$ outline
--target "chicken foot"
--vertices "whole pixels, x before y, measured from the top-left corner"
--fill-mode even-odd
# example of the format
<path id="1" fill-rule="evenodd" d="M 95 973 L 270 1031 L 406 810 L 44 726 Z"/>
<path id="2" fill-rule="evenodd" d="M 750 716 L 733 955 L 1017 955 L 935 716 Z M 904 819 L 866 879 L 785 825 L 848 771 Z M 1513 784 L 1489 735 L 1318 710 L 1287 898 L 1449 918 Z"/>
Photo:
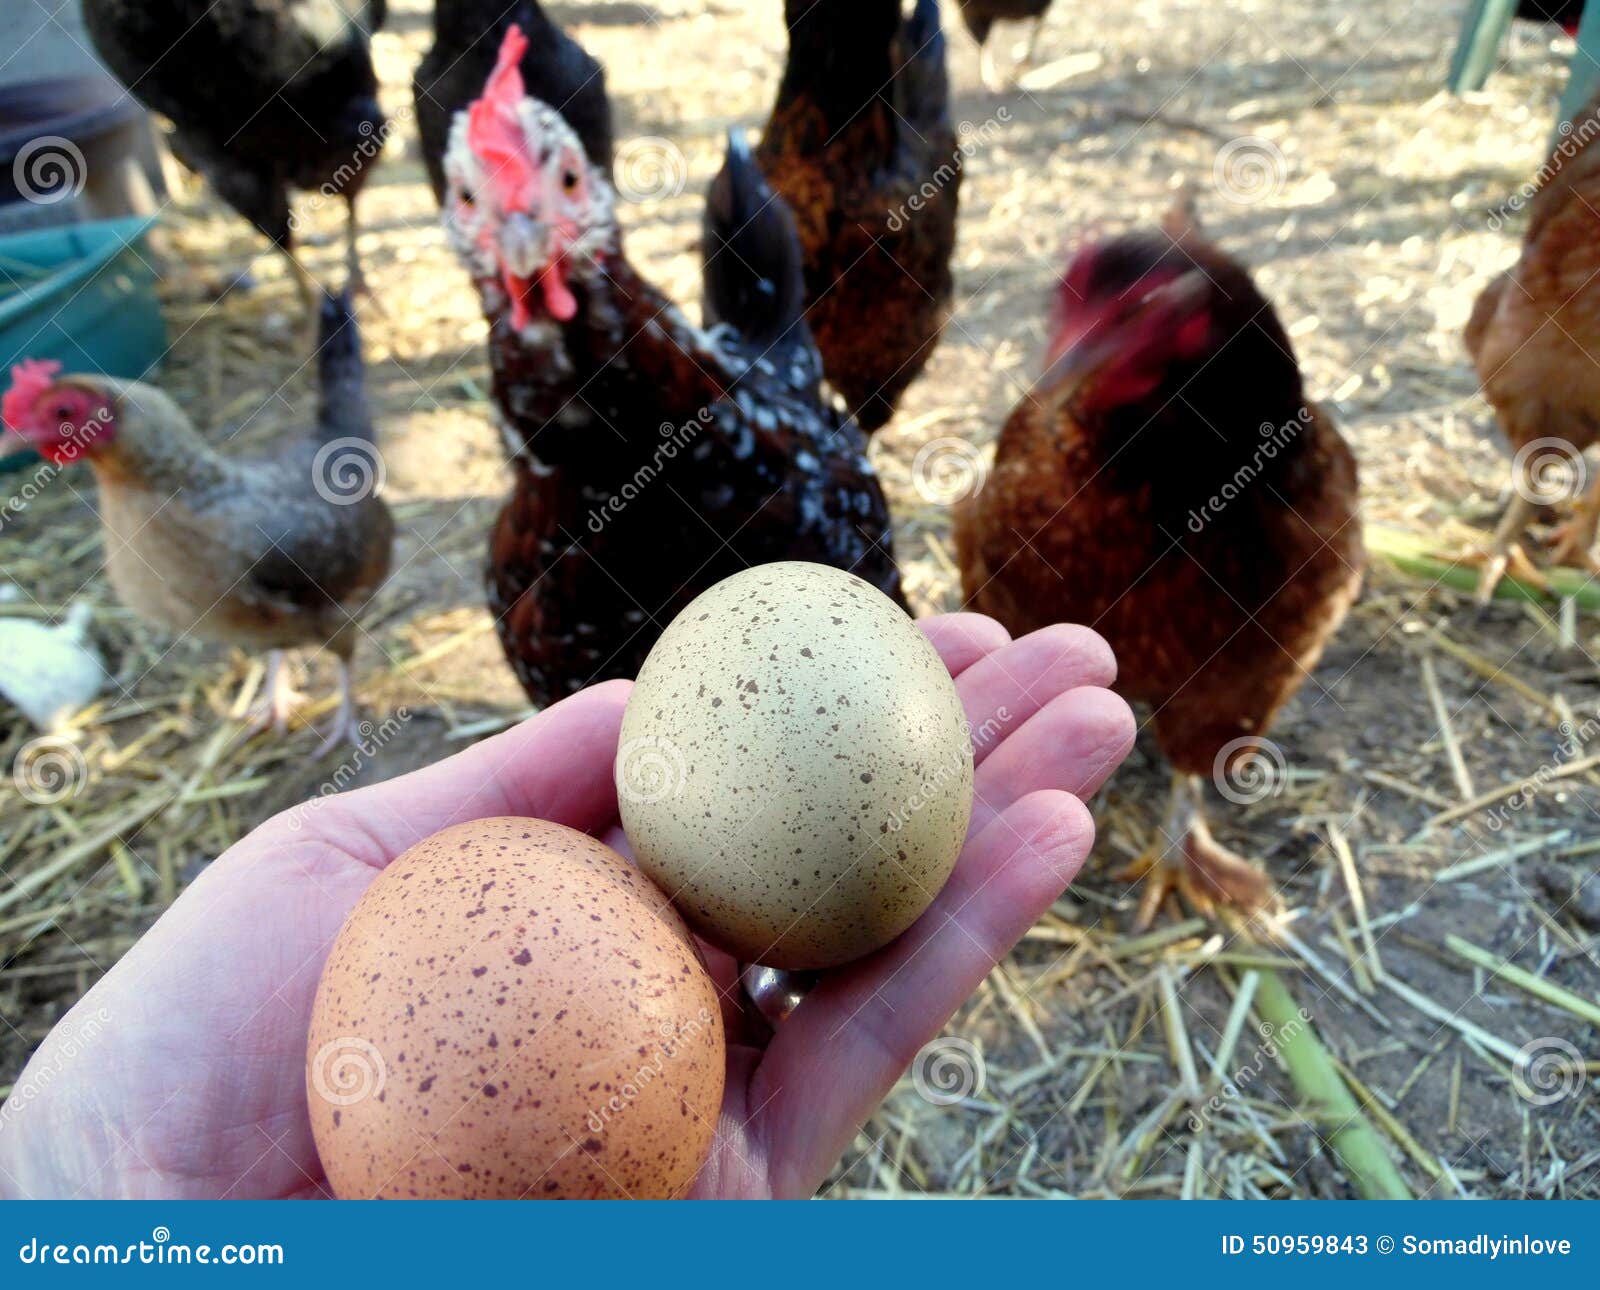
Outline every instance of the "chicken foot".
<path id="1" fill-rule="evenodd" d="M 1144 884 L 1133 926 L 1140 931 L 1148 928 L 1169 894 L 1175 893 L 1202 914 L 1211 915 L 1219 904 L 1235 906 L 1248 912 L 1264 906 L 1271 896 L 1271 882 L 1259 868 L 1216 842 L 1205 819 L 1199 778 L 1174 771 L 1166 823 L 1142 856 L 1115 876 L 1122 881 L 1142 880 Z"/>
<path id="2" fill-rule="evenodd" d="M 1551 559 L 1554 564 L 1579 568 L 1593 572 L 1600 568 L 1593 554 L 1593 549 L 1600 524 L 1600 478 L 1598 478 L 1576 504 L 1573 515 L 1560 526 L 1556 540 L 1551 549 Z"/>
<path id="3" fill-rule="evenodd" d="M 293 712 L 306 697 L 292 686 L 286 651 L 274 650 L 268 654 L 266 684 L 261 698 L 252 708 L 247 718 L 247 730 L 251 735 L 269 733 L 280 738 L 288 733 Z M 315 755 L 319 757 L 347 743 L 360 748 L 361 730 L 355 712 L 352 677 L 348 657 L 337 656 L 338 680 L 338 704 L 334 720 L 322 739 Z"/>
<path id="4" fill-rule="evenodd" d="M 1481 563 L 1482 567 L 1474 598 L 1480 608 L 1489 604 L 1498 585 L 1509 567 L 1514 567 L 1519 577 L 1527 579 L 1530 574 L 1536 584 L 1540 579 L 1520 547 L 1521 540 L 1537 507 L 1521 488 L 1514 491 L 1512 499 L 1492 537 L 1488 550 L 1471 557 L 1470 562 Z"/>

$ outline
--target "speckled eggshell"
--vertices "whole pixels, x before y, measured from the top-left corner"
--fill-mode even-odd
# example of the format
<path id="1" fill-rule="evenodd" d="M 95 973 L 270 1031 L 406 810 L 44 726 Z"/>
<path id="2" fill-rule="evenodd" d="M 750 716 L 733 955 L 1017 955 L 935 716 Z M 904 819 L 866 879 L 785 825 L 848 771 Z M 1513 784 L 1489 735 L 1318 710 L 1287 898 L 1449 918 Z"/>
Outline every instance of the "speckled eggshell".
<path id="1" fill-rule="evenodd" d="M 616 768 L 622 822 L 638 861 L 702 936 L 743 960 L 786 969 L 821 969 L 850 961 L 889 943 L 927 909 L 952 872 L 969 822 L 974 785 L 970 736 L 953 680 L 927 638 L 891 599 L 852 574 L 815 564 L 783 562 L 743 570 L 700 595 L 671 623 L 645 661 L 625 711 Z"/>
<path id="2" fill-rule="evenodd" d="M 588 835 L 533 819 L 497 818 L 454 826 L 420 842 L 390 864 L 360 899 L 334 943 L 316 994 L 308 1043 L 307 1094 L 315 1141 L 332 1189 L 339 1197 L 442 1198 L 668 1197 L 684 1193 L 708 1155 L 722 1100 L 726 1052 L 717 993 L 686 926 L 659 891 L 625 859 Z"/>

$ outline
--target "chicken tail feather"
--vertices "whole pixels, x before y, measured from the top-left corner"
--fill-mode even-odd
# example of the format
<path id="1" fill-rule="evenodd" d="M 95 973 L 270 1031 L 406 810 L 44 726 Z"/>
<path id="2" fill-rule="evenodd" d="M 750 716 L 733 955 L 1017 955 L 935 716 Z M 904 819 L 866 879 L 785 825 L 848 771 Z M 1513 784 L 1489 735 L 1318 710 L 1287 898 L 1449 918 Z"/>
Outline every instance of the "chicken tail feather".
<path id="1" fill-rule="evenodd" d="M 338 294 L 325 293 L 320 311 L 317 360 L 319 379 L 318 437 L 324 441 L 353 437 L 371 441 L 374 436 L 373 420 L 367 398 L 364 361 L 359 328 L 355 318 L 351 293 L 348 289 Z"/>

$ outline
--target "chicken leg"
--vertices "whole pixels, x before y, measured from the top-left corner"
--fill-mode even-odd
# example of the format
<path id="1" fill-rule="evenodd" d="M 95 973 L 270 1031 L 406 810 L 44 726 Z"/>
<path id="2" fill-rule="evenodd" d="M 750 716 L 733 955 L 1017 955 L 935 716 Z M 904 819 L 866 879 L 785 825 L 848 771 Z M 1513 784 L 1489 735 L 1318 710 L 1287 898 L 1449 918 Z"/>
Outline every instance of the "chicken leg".
<path id="1" fill-rule="evenodd" d="M 1559 534 L 1551 550 L 1552 563 L 1594 571 L 1600 568 L 1592 553 L 1600 523 L 1600 478 L 1598 478 L 1576 504 L 1572 517 L 1560 525 Z"/>
<path id="2" fill-rule="evenodd" d="M 1138 931 L 1148 928 L 1170 892 L 1176 892 L 1192 906 L 1208 916 L 1221 903 L 1250 912 L 1266 904 L 1271 894 L 1271 882 L 1260 869 L 1215 841 L 1204 816 L 1199 778 L 1174 770 L 1166 822 L 1142 857 L 1116 875 L 1120 881 L 1142 880 L 1144 884 L 1134 925 Z"/>
<path id="3" fill-rule="evenodd" d="M 288 732 L 290 715 L 302 697 L 293 687 L 288 671 L 286 651 L 279 649 L 269 651 L 266 666 L 266 680 L 263 694 L 252 706 L 246 720 L 250 734 L 270 732 L 280 737 Z"/>
<path id="4" fill-rule="evenodd" d="M 1492 537 L 1488 551 L 1474 558 L 1483 565 L 1473 599 L 1479 607 L 1487 606 L 1509 565 L 1515 564 L 1524 576 L 1531 567 L 1520 549 L 1520 541 L 1536 509 L 1534 502 L 1520 488 L 1514 491 L 1512 499 Z"/>

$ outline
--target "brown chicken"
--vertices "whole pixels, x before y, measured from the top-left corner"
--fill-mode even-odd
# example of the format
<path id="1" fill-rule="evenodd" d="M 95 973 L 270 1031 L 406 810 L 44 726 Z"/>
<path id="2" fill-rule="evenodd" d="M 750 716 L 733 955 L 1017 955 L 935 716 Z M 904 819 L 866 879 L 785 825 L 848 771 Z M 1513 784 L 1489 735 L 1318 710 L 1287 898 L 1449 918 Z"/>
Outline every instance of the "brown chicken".
<path id="1" fill-rule="evenodd" d="M 820 350 L 828 380 L 868 433 L 888 422 L 902 394 L 926 365 L 948 318 L 953 291 L 951 268 L 962 160 L 950 118 L 944 43 L 936 0 L 919 0 L 903 22 L 900 0 L 786 0 L 790 48 L 776 103 L 756 155 L 769 181 L 795 213 L 803 251 L 808 321 Z"/>
<path id="2" fill-rule="evenodd" d="M 174 400 L 153 386 L 92 375 L 62 375 L 53 361 L 19 364 L 1 410 L 8 430 L 57 466 L 85 460 L 96 474 L 110 582 L 122 601 L 151 624 L 173 634 L 271 651 L 264 722 L 283 732 L 294 696 L 285 681 L 283 650 L 322 645 L 337 655 L 340 679 L 340 713 L 323 749 L 356 734 L 349 669 L 360 613 L 388 574 L 393 536 L 392 518 L 374 488 L 382 473 L 365 396 L 361 348 L 347 296 L 325 298 L 320 317 L 320 405 L 316 428 L 308 437 L 262 460 L 227 459 L 201 438 Z"/>
<path id="3" fill-rule="evenodd" d="M 1515 454 L 1512 499 L 1493 537 L 1478 588 L 1478 601 L 1486 603 L 1511 560 L 1530 581 L 1539 581 L 1517 546 L 1538 507 L 1584 476 L 1581 457 L 1600 431 L 1600 300 L 1600 150 L 1591 134 L 1576 132 L 1558 143 L 1529 204 L 1528 225 L 1519 262 L 1490 283 L 1477 300 L 1464 336 L 1485 393 Z M 1600 516 L 1600 478 L 1596 479 L 1559 535 L 1550 555 L 1557 562 L 1596 568 L 1592 553 Z M 1576 119 L 1592 121 L 1600 110 L 1598 94 Z"/>
<path id="4" fill-rule="evenodd" d="M 956 539 L 968 603 L 1020 634 L 1060 621 L 1084 622 L 1104 634 L 1118 658 L 1120 691 L 1151 706 L 1155 737 L 1174 770 L 1170 821 L 1141 868 L 1150 874 L 1138 918 L 1146 924 L 1173 886 L 1203 909 L 1220 900 L 1253 908 L 1270 894 L 1264 874 L 1214 841 L 1203 816 L 1201 779 L 1211 777 L 1237 800 L 1263 770 L 1259 745 L 1279 708 L 1298 690 L 1358 592 L 1363 564 L 1354 458 L 1326 415 L 1307 402 L 1289 338 L 1243 268 L 1204 239 L 1181 207 L 1161 232 L 1142 232 L 1091 245 L 1074 256 L 1060 285 L 1048 366 L 1001 432 L 992 474 L 957 517 Z"/>
<path id="5" fill-rule="evenodd" d="M 803 317 L 799 249 L 791 216 L 736 137 L 707 203 L 705 274 L 707 327 L 696 327 L 628 262 L 606 173 L 587 154 L 575 129 L 551 106 L 524 94 L 522 33 L 513 25 L 482 97 L 454 120 L 446 156 L 445 224 L 452 244 L 475 281 L 488 319 L 494 409 L 513 459 L 516 483 L 490 537 L 489 600 L 506 654 L 530 698 L 545 705 L 600 679 L 633 676 L 665 624 L 697 593 L 746 566 L 781 559 L 809 560 L 850 570 L 894 597 L 900 595 L 888 511 L 859 427 L 820 398 L 821 365 Z"/>

